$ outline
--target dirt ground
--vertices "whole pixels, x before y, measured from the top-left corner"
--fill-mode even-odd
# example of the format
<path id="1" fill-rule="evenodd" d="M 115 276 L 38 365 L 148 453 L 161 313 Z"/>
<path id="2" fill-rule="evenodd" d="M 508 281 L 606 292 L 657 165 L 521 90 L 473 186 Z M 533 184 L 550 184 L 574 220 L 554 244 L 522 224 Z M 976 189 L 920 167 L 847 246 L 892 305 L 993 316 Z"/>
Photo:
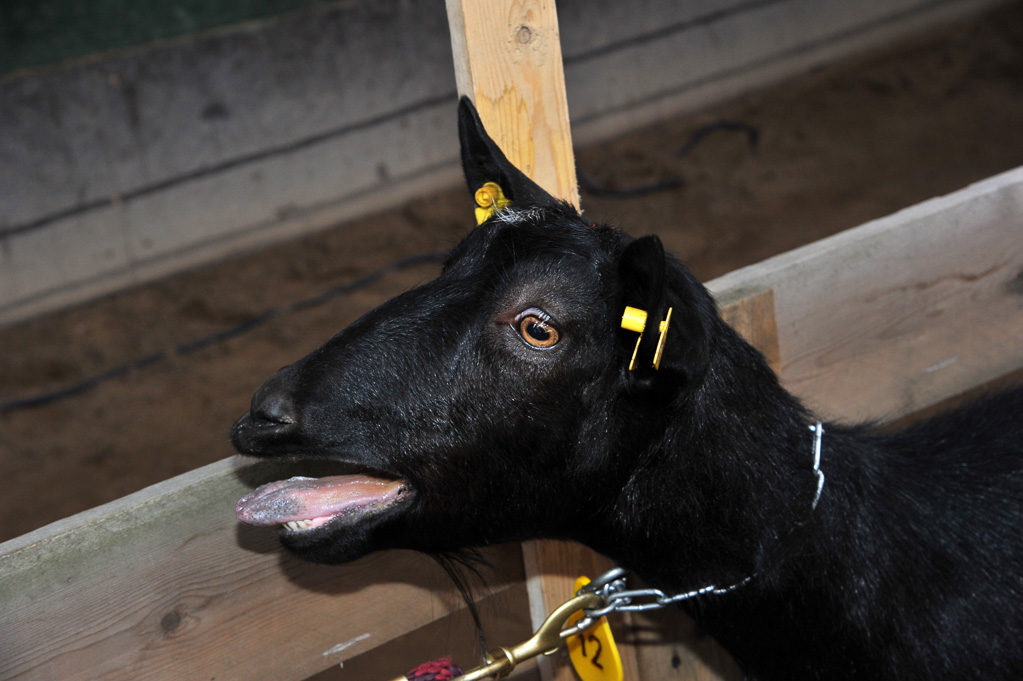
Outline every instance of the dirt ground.
<path id="1" fill-rule="evenodd" d="M 580 171 L 605 186 L 626 187 L 682 174 L 684 186 L 642 198 L 611 199 L 582 194 L 587 215 L 639 234 L 654 232 L 705 280 L 1023 164 L 1023 4 L 1016 3 L 970 22 L 931 32 L 894 48 L 847 61 L 704 111 L 682 116 L 576 152 Z M 263 377 L 306 353 L 377 303 L 436 273 L 436 265 L 425 264 L 387 275 L 355 293 L 276 318 L 242 335 L 191 354 L 172 356 L 48 405 L 0 413 L 0 477 L 6 484 L 0 507 L 0 541 L 232 454 L 227 433 Z M 459 187 L 329 231 L 121 293 L 68 311 L 0 330 L 0 404 L 59 389 L 135 360 L 217 332 L 270 309 L 319 294 L 407 256 L 452 247 L 473 225 L 466 191 Z M 712 134 L 691 154 L 679 159 L 677 153 L 695 129 L 718 118 L 743 121 L 760 131 L 759 151 L 752 153 L 743 135 L 723 132 Z"/>

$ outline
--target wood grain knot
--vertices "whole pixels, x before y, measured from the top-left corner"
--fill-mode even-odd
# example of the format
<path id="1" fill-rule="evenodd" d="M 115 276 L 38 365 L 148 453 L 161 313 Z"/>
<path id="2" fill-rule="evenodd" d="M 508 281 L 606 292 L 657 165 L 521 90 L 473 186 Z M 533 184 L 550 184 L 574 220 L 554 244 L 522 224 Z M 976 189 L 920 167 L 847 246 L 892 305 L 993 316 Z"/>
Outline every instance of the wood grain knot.
<path id="1" fill-rule="evenodd" d="M 528 44 L 534 40 L 534 30 L 530 27 L 526 25 L 520 25 L 516 31 L 516 39 L 518 43 L 524 45 Z"/>
<path id="2" fill-rule="evenodd" d="M 165 634 L 171 634 L 180 626 L 182 619 L 182 615 L 175 610 L 172 610 L 163 616 L 160 624 Z"/>

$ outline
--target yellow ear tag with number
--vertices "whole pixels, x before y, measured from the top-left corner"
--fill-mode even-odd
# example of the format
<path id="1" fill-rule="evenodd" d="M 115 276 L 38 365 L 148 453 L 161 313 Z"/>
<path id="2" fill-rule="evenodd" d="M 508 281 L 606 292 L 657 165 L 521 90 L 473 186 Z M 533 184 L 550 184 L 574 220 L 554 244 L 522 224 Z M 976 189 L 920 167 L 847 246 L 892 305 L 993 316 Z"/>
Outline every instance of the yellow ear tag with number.
<path id="1" fill-rule="evenodd" d="M 582 681 L 623 681 L 623 669 L 620 655 L 615 643 L 606 617 L 601 617 L 596 624 L 585 631 L 566 640 L 572 666 Z M 575 582 L 574 593 L 590 582 L 587 577 L 581 576 Z M 584 616 L 580 611 L 567 620 L 567 626 L 571 626 Z"/>

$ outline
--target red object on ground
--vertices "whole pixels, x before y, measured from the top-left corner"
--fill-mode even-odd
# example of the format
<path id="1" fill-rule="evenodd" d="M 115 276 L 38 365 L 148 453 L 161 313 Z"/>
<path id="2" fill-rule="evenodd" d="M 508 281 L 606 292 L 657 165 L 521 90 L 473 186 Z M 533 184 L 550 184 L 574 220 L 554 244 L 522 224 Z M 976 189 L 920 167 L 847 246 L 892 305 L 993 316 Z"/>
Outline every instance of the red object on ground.
<path id="1" fill-rule="evenodd" d="M 446 681 L 457 677 L 463 675 L 463 670 L 453 663 L 452 658 L 449 656 L 434 661 L 425 663 L 408 672 L 405 677 L 410 681 Z"/>

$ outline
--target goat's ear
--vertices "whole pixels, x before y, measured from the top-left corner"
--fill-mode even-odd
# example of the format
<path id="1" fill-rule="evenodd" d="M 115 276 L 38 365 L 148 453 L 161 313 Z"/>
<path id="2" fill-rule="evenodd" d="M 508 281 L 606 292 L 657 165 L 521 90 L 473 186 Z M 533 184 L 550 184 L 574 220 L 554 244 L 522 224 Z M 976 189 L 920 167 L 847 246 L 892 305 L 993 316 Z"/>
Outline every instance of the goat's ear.
<path id="1" fill-rule="evenodd" d="M 619 274 L 622 285 L 622 308 L 627 305 L 647 311 L 646 328 L 640 340 L 633 369 L 628 371 L 630 381 L 635 387 L 646 388 L 667 384 L 692 386 L 702 378 L 707 369 L 710 327 L 708 315 L 715 315 L 713 304 L 699 282 L 684 270 L 682 286 L 667 287 L 667 259 L 659 237 L 652 235 L 633 240 L 625 249 L 619 261 Z M 667 316 L 669 307 L 672 311 L 659 368 L 652 365 L 660 337 L 658 326 Z M 625 361 L 627 366 L 636 346 L 636 335 L 624 330 L 626 349 Z M 674 380 L 657 380 L 670 375 Z"/>
<path id="2" fill-rule="evenodd" d="M 534 182 L 511 163 L 486 131 L 471 100 L 463 96 L 460 100 L 458 110 L 459 132 L 463 170 L 470 194 L 474 195 L 486 182 L 494 182 L 499 185 L 512 206 L 520 207 L 554 205 L 560 202 Z"/>

